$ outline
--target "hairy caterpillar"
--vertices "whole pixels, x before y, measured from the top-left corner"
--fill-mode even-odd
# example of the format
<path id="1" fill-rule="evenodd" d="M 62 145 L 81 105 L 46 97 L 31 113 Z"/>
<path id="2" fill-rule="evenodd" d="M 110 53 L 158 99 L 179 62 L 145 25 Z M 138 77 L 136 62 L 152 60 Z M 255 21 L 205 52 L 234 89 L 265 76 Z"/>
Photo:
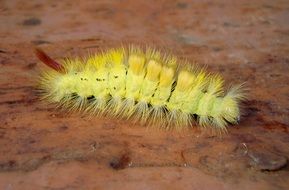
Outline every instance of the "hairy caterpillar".
<path id="1" fill-rule="evenodd" d="M 86 58 L 82 59 L 66 59 L 59 63 L 49 57 L 41 49 L 36 49 L 36 55 L 41 61 L 51 68 L 43 72 L 40 78 L 40 83 L 39 87 L 42 93 L 42 98 L 51 103 L 55 103 L 60 107 L 64 108 L 69 111 L 80 111 L 84 113 L 95 114 L 108 114 L 112 116 L 118 116 L 126 118 L 132 118 L 143 123 L 161 126 L 165 128 L 176 128 L 180 129 L 191 125 L 192 121 L 196 120 L 200 126 L 209 126 L 217 129 L 226 130 L 226 126 L 230 123 L 235 124 L 238 122 L 240 115 L 239 103 L 244 99 L 244 95 L 242 85 L 237 85 L 232 87 L 225 93 L 223 87 L 223 80 L 221 76 L 217 75 L 207 74 L 203 69 L 199 69 L 195 66 L 181 65 L 179 60 L 173 56 L 169 55 L 162 55 L 159 51 L 150 48 L 144 49 L 132 46 L 127 48 L 112 49 L 98 54 L 90 55 Z"/>

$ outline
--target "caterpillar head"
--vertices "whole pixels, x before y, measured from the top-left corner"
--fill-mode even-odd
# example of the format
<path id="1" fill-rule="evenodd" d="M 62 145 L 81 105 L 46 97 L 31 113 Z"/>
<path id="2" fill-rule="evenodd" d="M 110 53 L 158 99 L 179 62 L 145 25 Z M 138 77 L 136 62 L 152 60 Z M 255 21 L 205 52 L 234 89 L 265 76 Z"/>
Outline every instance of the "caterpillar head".
<path id="1" fill-rule="evenodd" d="M 230 123 L 238 123 L 241 114 L 240 112 L 239 103 L 244 100 L 247 99 L 247 90 L 245 87 L 245 83 L 237 85 L 236 85 L 230 88 L 230 89 L 227 94 L 223 99 L 222 107 L 222 111 L 224 119 L 228 121 Z"/>
<path id="2" fill-rule="evenodd" d="M 229 96 L 225 96 L 227 97 L 224 97 L 222 104 L 221 112 L 223 116 L 224 119 L 230 123 L 234 124 L 238 122 L 239 121 L 240 113 L 239 107 L 238 104 L 238 100 L 237 100 L 234 98 Z"/>

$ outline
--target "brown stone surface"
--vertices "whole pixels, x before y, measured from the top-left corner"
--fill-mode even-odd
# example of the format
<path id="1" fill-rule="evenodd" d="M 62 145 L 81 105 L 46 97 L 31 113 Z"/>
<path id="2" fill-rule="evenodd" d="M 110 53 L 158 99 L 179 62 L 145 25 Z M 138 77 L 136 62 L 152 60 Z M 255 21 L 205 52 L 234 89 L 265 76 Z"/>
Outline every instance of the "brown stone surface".
<path id="1" fill-rule="evenodd" d="M 168 189 L 289 189 L 289 167 L 287 163 L 289 156 L 289 88 L 288 84 L 289 78 L 289 4 L 287 0 L 265 1 L 256 0 L 246 1 L 184 1 L 139 1 L 132 0 L 100 1 L 27 1 L 1 0 L 0 5 L 0 166 L 0 189 L 10 190 L 17 189 Z M 249 101 L 244 104 L 244 114 L 239 125 L 230 127 L 227 134 L 220 137 L 195 128 L 183 133 L 146 128 L 128 121 L 105 118 L 95 118 L 91 119 L 74 114 L 69 116 L 42 104 L 37 98 L 34 87 L 40 68 L 46 68 L 37 61 L 33 53 L 34 47 L 42 47 L 54 58 L 61 58 L 67 56 L 84 55 L 88 52 L 120 46 L 123 42 L 152 45 L 207 66 L 209 71 L 222 73 L 228 84 L 246 81 L 250 91 Z"/>

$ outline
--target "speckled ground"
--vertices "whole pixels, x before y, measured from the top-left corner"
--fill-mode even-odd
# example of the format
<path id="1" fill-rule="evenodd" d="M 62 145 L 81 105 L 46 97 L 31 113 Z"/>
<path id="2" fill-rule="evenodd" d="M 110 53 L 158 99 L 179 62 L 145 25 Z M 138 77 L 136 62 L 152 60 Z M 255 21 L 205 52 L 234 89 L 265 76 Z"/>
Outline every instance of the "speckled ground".
<path id="1" fill-rule="evenodd" d="M 289 84 L 289 5 L 288 1 L 262 1 L 258 0 L 244 1 L 175 1 L 171 0 L 149 1 L 71 1 L 27 1 L 1 0 L 0 5 L 0 167 L 0 189 L 54 189 L 216 189 L 289 189 L 289 167 L 287 163 L 289 156 Z M 34 47 L 40 47 L 48 52 L 54 58 L 84 55 L 90 51 L 97 51 L 130 43 L 147 44 L 171 52 L 178 56 L 207 66 L 209 71 L 222 73 L 228 84 L 246 82 L 250 90 L 250 98 L 244 105 L 244 114 L 239 125 L 230 127 L 228 134 L 220 136 L 195 128 L 182 133 L 145 128 L 129 121 L 100 118 L 89 119 L 75 114 L 68 116 L 40 102 L 34 90 L 35 81 L 40 69 L 45 67 L 37 61 L 33 53 Z"/>

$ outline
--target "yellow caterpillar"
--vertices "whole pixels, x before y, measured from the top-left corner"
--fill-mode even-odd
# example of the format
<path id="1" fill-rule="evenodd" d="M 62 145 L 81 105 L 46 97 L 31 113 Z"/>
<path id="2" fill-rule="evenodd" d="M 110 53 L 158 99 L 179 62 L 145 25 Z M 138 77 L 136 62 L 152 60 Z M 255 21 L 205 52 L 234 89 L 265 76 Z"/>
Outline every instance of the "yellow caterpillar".
<path id="1" fill-rule="evenodd" d="M 225 130 L 229 123 L 236 124 L 240 116 L 239 103 L 244 99 L 244 95 L 242 85 L 233 86 L 225 93 L 223 89 L 223 79 L 218 75 L 210 75 L 205 73 L 202 69 L 198 69 L 194 66 L 181 66 L 179 60 L 172 56 L 168 55 L 163 55 L 158 51 L 148 48 L 145 50 L 133 46 L 128 48 L 124 48 L 112 49 L 98 54 L 92 55 L 85 59 L 66 59 L 59 63 L 50 58 L 41 50 L 37 49 L 36 54 L 40 60 L 52 69 L 43 72 L 40 78 L 40 83 L 39 87 L 42 93 L 42 97 L 51 103 L 56 103 L 61 107 L 70 111 L 74 111 L 78 110 L 85 113 L 94 114 L 108 114 L 112 116 L 118 116 L 126 118 L 131 118 L 147 124 L 156 125 L 166 128 L 176 128 L 180 129 L 192 125 L 192 121 L 197 120 L 200 126 L 209 126 L 218 129 Z"/>

